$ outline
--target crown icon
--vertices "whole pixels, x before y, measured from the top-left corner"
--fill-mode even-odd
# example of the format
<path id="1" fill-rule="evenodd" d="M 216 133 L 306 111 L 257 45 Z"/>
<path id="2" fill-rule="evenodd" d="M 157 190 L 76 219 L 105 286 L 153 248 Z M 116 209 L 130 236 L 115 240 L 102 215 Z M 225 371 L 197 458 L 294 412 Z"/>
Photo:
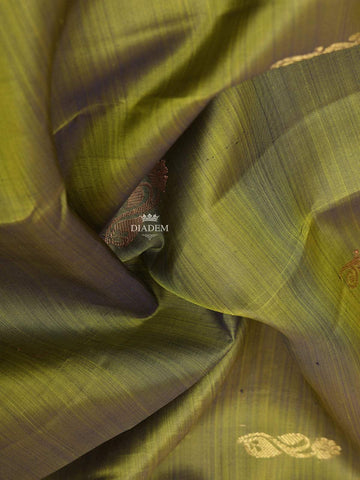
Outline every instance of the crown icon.
<path id="1" fill-rule="evenodd" d="M 144 222 L 154 222 L 158 220 L 159 217 L 160 216 L 155 214 L 153 215 L 149 213 L 148 215 L 143 214 L 141 217 L 143 223 Z"/>

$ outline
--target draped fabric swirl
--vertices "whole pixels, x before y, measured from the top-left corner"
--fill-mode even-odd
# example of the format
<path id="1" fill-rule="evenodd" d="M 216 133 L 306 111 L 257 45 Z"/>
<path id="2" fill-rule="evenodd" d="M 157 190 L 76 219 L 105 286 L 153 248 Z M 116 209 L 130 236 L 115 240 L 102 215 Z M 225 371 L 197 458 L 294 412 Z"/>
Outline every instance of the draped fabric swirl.
<path id="1" fill-rule="evenodd" d="M 3 1 L 0 5 L 1 20 L 0 121 L 0 480 L 139 480 L 186 480 L 275 479 L 354 480 L 360 478 L 360 322 L 359 252 L 360 246 L 360 187 L 359 152 L 360 100 L 360 4 L 359 0 L 170 0 L 121 2 L 117 0 L 35 0 L 17 2 Z"/>

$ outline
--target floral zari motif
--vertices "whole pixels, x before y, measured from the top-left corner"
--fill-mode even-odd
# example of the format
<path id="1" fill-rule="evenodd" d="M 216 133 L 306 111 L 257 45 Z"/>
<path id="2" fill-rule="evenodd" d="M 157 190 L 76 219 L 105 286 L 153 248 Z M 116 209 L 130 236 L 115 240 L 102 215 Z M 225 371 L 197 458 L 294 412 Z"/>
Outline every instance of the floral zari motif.
<path id="1" fill-rule="evenodd" d="M 257 458 L 270 458 L 285 454 L 297 458 L 309 458 L 313 457 L 324 460 L 329 459 L 340 454 L 341 448 L 332 440 L 323 437 L 317 438 L 312 442 L 309 438 L 302 434 L 298 433 L 289 433 L 274 437 L 265 433 L 251 433 L 238 438 L 238 443 L 243 445 L 247 453 Z"/>

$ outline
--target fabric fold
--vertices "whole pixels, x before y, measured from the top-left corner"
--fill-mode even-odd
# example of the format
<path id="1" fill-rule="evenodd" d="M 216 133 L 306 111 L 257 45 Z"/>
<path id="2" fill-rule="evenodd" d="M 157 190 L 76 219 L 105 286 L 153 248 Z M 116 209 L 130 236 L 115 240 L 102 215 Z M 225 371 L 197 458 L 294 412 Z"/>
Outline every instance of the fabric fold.
<path id="1" fill-rule="evenodd" d="M 351 288 L 340 274 L 359 245 L 358 203 L 359 46 L 266 72 L 268 68 L 282 58 L 309 53 L 321 45 L 343 42 L 359 30 L 360 6 L 358 0 L 266 0 L 261 2 L 210 0 L 149 2 L 140 0 L 120 5 L 117 0 L 68 1 L 29 0 L 24 4 L 1 3 L 0 12 L 5 27 L 1 30 L 0 239 L 0 477 L 5 480 L 35 480 L 53 475 L 81 478 L 83 467 L 89 478 L 139 478 L 181 475 L 190 479 L 213 475 L 196 464 L 199 458 L 213 461 L 216 480 L 223 480 L 230 471 L 224 458 L 231 460 L 233 476 L 255 471 L 251 461 L 261 461 L 255 456 L 234 458 L 252 451 L 253 442 L 275 439 L 272 446 L 304 440 L 309 457 L 300 471 L 309 477 L 329 470 L 314 467 L 315 454 L 333 457 L 337 475 L 352 480 L 359 437 L 359 289 Z M 157 244 L 142 245 L 127 258 L 109 249 L 99 235 L 141 181 L 164 156 L 169 170 L 167 190 L 153 214 L 170 227 Z M 285 477 L 289 458 L 280 453 L 272 467 Z M 265 397 L 279 400 L 285 414 L 273 416 Z M 268 382 L 263 390 L 260 380 L 274 376 L 281 371 L 275 397 Z M 303 415 L 297 424 L 291 386 L 299 396 Z M 253 430 L 239 434 L 237 423 L 249 414 Z M 253 396 L 244 398 L 239 378 L 252 384 Z M 289 357 L 279 346 L 285 337 L 294 362 L 286 369 Z M 226 430 L 224 449 L 217 449 L 216 437 Z M 109 448 L 108 464 L 96 456 Z M 140 441 L 143 433 L 148 450 L 144 459 Z M 319 409 L 306 383 L 311 386 L 321 405 Z M 191 439 L 206 446 L 195 450 Z M 289 376 L 300 367 L 294 384 Z M 264 352 L 255 345 L 260 337 Z M 157 450 L 156 435 L 163 437 Z M 313 414 L 306 419 L 307 405 Z M 204 443 L 208 431 L 212 440 Z"/>

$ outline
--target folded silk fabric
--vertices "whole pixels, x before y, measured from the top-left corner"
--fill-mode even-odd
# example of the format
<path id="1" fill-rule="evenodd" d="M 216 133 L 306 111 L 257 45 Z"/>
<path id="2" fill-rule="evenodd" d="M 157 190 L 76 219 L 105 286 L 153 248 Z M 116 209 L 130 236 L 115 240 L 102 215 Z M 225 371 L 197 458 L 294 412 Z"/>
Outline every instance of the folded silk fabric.
<path id="1" fill-rule="evenodd" d="M 215 479 L 350 480 L 359 479 L 360 315 L 359 135 L 360 115 L 360 3 L 356 0 L 203 0 L 187 1 L 35 0 L 15 4 L 5 0 L 0 6 L 1 17 L 0 244 L 0 479 L 5 480 Z"/>

